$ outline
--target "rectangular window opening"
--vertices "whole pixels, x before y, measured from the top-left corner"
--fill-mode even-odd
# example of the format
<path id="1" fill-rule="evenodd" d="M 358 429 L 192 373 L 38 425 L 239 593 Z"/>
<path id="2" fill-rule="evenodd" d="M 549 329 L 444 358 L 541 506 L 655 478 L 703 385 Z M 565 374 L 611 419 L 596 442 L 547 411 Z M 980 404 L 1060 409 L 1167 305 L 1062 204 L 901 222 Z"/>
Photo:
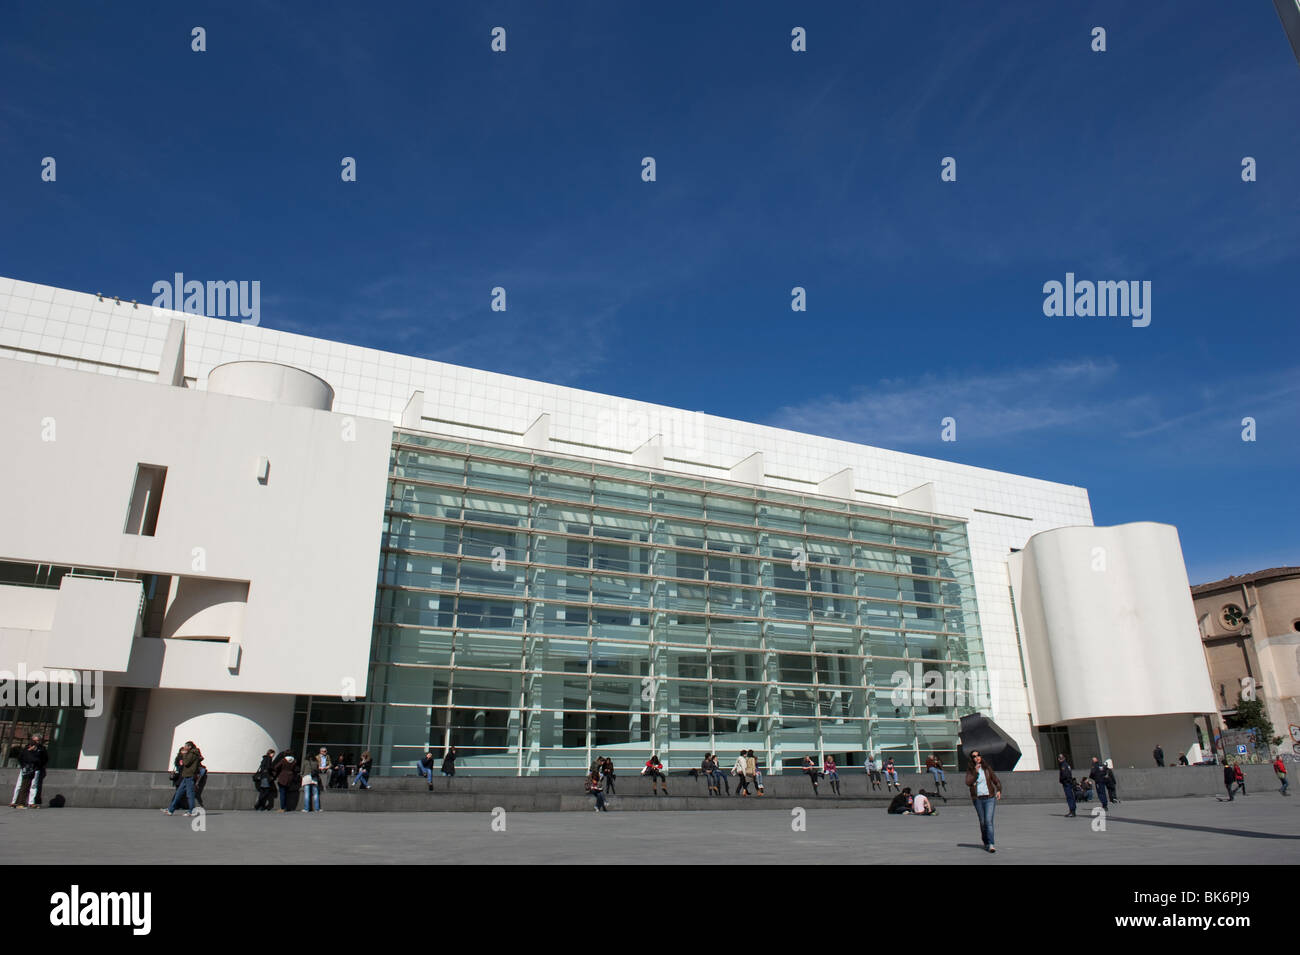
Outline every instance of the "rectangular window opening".
<path id="1" fill-rule="evenodd" d="M 141 536 L 155 536 L 167 467 L 139 464 L 130 501 L 124 533 Z"/>

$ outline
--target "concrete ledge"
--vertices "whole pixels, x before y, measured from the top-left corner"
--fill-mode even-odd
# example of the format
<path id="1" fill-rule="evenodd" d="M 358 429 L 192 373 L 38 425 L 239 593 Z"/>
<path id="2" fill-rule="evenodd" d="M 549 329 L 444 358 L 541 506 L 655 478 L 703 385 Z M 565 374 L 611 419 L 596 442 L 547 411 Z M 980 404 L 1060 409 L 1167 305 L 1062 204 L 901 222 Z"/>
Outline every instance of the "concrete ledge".
<path id="1" fill-rule="evenodd" d="M 436 778 L 431 793 L 425 780 L 415 776 L 375 777 L 370 791 L 323 788 L 320 801 L 324 810 L 354 812 L 485 811 L 498 807 L 513 811 L 591 810 L 595 800 L 583 791 L 581 777 L 516 777 L 462 776 Z M 806 778 L 792 775 L 765 777 L 766 796 L 708 796 L 705 781 L 685 776 L 669 777 L 670 795 L 654 795 L 647 779 L 633 773 L 616 779 L 617 794 L 610 799 L 611 809 L 620 811 L 789 809 L 795 807 L 884 808 L 894 793 L 872 790 L 864 774 L 842 775 L 840 797 L 835 797 L 824 779 L 816 796 Z M 71 807 L 86 808 L 163 808 L 175 792 L 166 773 L 53 769 L 45 780 L 43 802 L 60 793 Z M 1216 795 L 1224 791 L 1221 766 L 1117 771 L 1119 799 L 1129 800 Z M 210 774 L 203 795 L 205 808 L 216 811 L 252 810 L 257 798 L 250 773 Z M 1004 803 L 1064 803 L 1064 797 L 1055 771 L 1004 774 Z M 1248 793 L 1274 791 L 1278 786 L 1270 765 L 1246 765 Z M 948 772 L 947 806 L 960 806 L 969 800 L 962 774 Z M 932 778 L 908 773 L 900 782 L 914 791 L 934 789 Z M 0 783 L 11 794 L 18 770 L 0 768 Z M 934 800 L 941 813 L 946 803 Z"/>

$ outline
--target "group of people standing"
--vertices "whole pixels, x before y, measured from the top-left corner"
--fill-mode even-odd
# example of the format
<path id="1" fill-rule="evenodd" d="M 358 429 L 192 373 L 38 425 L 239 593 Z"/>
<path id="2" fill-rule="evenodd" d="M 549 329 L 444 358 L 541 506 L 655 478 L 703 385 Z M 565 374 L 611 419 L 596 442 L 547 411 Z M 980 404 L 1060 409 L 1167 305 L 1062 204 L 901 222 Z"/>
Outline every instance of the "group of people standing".
<path id="1" fill-rule="evenodd" d="M 304 812 L 321 812 L 321 788 L 350 788 L 350 785 L 364 790 L 370 790 L 369 774 L 373 764 L 369 751 L 364 751 L 356 765 L 356 774 L 351 784 L 347 780 L 350 763 L 349 756 L 332 763 L 327 747 L 320 747 L 316 753 L 309 754 L 300 763 L 289 749 L 277 753 L 271 748 L 263 755 L 258 769 L 252 778 L 259 795 L 254 811 L 271 811 L 278 791 L 281 812 L 291 811 L 295 794 L 301 792 Z"/>
<path id="2" fill-rule="evenodd" d="M 1120 800 L 1117 795 L 1117 781 L 1112 767 L 1107 763 L 1102 762 L 1097 756 L 1093 756 L 1087 776 L 1081 779 L 1073 777 L 1074 771 L 1065 755 L 1058 753 L 1058 779 L 1063 788 L 1066 798 L 1068 810 L 1066 817 L 1071 818 L 1076 816 L 1077 801 L 1090 801 L 1094 792 L 1098 795 L 1103 809 L 1108 809 L 1111 803 L 1119 804 Z"/>

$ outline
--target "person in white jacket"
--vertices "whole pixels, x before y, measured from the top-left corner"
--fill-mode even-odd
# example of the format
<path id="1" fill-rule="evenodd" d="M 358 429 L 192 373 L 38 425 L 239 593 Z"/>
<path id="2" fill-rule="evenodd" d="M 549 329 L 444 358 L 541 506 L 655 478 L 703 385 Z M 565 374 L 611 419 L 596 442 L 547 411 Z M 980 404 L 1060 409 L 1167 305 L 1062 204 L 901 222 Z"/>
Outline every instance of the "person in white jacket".
<path id="1" fill-rule="evenodd" d="M 747 777 L 747 758 L 745 752 L 742 751 L 738 757 L 732 769 L 732 773 L 737 779 L 736 795 L 749 796 Z"/>

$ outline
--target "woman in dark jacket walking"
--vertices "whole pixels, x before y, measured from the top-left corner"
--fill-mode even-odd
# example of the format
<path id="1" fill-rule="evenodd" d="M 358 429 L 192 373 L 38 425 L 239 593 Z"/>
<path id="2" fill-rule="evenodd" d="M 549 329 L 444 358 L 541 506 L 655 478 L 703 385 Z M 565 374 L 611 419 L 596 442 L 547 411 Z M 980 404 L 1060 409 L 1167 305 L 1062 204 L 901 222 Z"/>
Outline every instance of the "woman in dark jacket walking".
<path id="1" fill-rule="evenodd" d="M 988 852 L 995 853 L 996 849 L 994 841 L 994 812 L 996 803 L 1000 798 L 1002 793 L 1000 781 L 992 768 L 984 762 L 980 753 L 976 751 L 971 753 L 971 760 L 966 776 L 966 782 L 979 819 L 981 835 L 984 847 Z"/>

